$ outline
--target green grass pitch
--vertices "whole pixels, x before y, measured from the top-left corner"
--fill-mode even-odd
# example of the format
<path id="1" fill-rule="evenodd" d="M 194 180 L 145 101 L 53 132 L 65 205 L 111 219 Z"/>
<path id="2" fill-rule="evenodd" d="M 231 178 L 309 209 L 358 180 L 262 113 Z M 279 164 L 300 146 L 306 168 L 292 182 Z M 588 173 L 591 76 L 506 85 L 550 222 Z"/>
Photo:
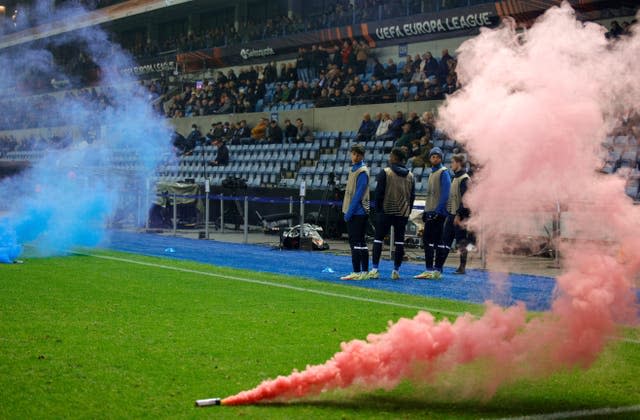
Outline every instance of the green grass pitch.
<path id="1" fill-rule="evenodd" d="M 227 396 L 252 387 L 267 379 L 325 361 L 338 351 L 340 342 L 383 331 L 389 320 L 414 316 L 418 307 L 431 308 L 439 316 L 459 312 L 481 313 L 482 308 L 471 304 L 390 293 L 262 273 L 227 269 L 201 264 L 102 251 L 99 256 L 76 256 L 27 260 L 25 264 L 0 266 L 0 419 L 73 418 L 287 418 L 391 418 L 452 419 L 504 417 L 634 405 L 640 402 L 640 348 L 638 328 L 620 332 L 631 340 L 612 343 L 590 370 L 561 372 L 543 380 L 523 381 L 503 387 L 491 401 L 446 396 L 406 384 L 393 391 L 366 393 L 332 392 L 306 402 L 238 407 L 194 408 L 194 399 Z M 636 412 L 606 418 L 632 418 Z M 263 284 L 238 280 L 258 280 Z"/>

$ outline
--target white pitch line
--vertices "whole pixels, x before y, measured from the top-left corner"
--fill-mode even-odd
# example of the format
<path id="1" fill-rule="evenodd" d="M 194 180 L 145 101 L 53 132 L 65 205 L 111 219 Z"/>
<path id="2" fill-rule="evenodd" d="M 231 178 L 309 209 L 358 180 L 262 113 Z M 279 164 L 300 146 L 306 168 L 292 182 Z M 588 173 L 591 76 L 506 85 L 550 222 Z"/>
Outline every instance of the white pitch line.
<path id="1" fill-rule="evenodd" d="M 597 409 L 590 409 L 574 411 L 569 411 L 535 415 L 531 415 L 516 417 L 503 418 L 498 420 L 551 420 L 583 417 L 592 416 L 604 416 L 614 414 L 625 413 L 640 412 L 640 405 L 635 405 L 633 406 L 627 406 L 612 408 L 608 407 Z"/>
<path id="2" fill-rule="evenodd" d="M 423 310 L 456 316 L 462 315 L 462 312 L 457 312 L 434 308 L 430 308 L 419 306 L 368 298 L 361 297 L 338 293 L 300 287 L 266 281 L 247 278 L 243 277 L 227 275 L 176 267 L 153 263 L 138 261 L 130 259 L 100 255 L 82 253 L 74 252 L 74 254 L 134 264 L 156 268 L 160 268 L 169 270 L 220 278 L 230 280 L 234 280 L 249 283 L 275 287 L 309 293 L 326 296 L 353 300 L 362 302 L 373 303 L 404 308 Z"/>

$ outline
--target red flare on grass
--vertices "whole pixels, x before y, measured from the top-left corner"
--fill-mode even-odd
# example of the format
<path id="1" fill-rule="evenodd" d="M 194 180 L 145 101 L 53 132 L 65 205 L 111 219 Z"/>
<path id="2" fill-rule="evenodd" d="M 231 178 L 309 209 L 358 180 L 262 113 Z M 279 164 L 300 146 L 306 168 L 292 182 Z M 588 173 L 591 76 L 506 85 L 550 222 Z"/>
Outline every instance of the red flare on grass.
<path id="1" fill-rule="evenodd" d="M 362 390 L 391 389 L 405 380 L 429 384 L 465 365 L 482 362 L 481 378 L 462 378 L 483 395 L 490 398 L 501 384 L 522 378 L 541 377 L 563 368 L 591 366 L 619 322 L 635 322 L 638 311 L 634 288 L 636 275 L 640 272 L 640 226 L 637 211 L 623 192 L 623 181 L 613 176 L 605 177 L 595 172 L 599 144 L 621 114 L 640 103 L 640 86 L 636 70 L 640 48 L 640 38 L 635 34 L 612 44 L 605 40 L 603 27 L 577 22 L 573 10 L 566 4 L 550 9 L 531 29 L 520 35 L 508 24 L 496 30 L 486 30 L 460 47 L 458 73 L 464 89 L 449 97 L 439 114 L 439 126 L 465 145 L 481 168 L 465 198 L 474 215 L 469 224 L 491 239 L 489 251 L 501 250 L 504 234 L 515 231 L 528 233 L 540 228 L 540 215 L 559 204 L 569 209 L 570 220 L 565 220 L 564 230 L 577 238 L 563 253 L 566 273 L 558 277 L 556 296 L 550 311 L 528 321 L 524 304 L 503 309 L 488 302 L 484 315 L 478 318 L 465 313 L 454 321 L 437 321 L 426 311 L 389 325 L 387 332 L 348 342 L 328 362 L 265 381 L 254 389 L 223 399 L 224 406 L 307 397 L 331 390 L 355 386 Z M 588 245 L 579 238 L 601 239 Z"/>

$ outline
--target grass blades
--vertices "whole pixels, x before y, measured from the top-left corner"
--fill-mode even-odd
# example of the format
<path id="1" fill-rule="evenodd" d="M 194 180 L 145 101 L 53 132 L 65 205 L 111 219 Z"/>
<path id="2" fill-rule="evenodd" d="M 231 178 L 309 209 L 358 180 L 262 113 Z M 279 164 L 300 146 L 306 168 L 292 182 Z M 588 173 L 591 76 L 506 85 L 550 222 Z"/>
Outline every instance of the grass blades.
<path id="1" fill-rule="evenodd" d="M 254 386 L 265 379 L 323 362 L 339 350 L 340 342 L 383 331 L 388 321 L 416 315 L 416 308 L 381 304 L 387 302 L 452 312 L 482 313 L 477 305 L 383 292 L 270 274 L 218 268 L 207 265 L 111 252 L 99 252 L 100 258 L 85 256 L 28 260 L 24 265 L 0 266 L 0 418 L 84 418 L 199 417 L 234 418 L 240 415 L 257 418 L 488 418 L 631 405 L 640 401 L 640 344 L 623 342 L 612 344 L 590 370 L 558 373 L 544 380 L 520 382 L 504 388 L 490 401 L 463 397 L 463 393 L 439 393 L 435 387 L 417 389 L 406 383 L 394 391 L 360 394 L 349 391 L 329 393 L 315 399 L 301 402 L 244 407 L 193 408 L 194 399 L 229 395 Z M 630 329 L 624 334 L 637 338 L 637 330 Z M 238 280 L 242 278 L 271 284 L 259 284 Z M 116 259 L 132 260 L 151 266 L 125 262 Z M 170 266 L 180 271 L 150 265 Z M 374 300 L 354 300 L 343 296 Z M 272 283 L 292 288 L 274 287 Z"/>

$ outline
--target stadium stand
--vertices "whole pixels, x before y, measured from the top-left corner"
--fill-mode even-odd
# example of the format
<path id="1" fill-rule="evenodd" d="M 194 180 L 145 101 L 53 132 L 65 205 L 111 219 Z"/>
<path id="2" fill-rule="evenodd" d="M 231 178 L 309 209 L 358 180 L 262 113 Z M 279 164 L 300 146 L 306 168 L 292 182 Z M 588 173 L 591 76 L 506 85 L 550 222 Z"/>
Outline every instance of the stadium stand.
<path id="1" fill-rule="evenodd" d="M 456 71 L 456 60 L 445 48 L 437 59 L 427 50 L 394 63 L 393 58 L 381 63 L 376 56 L 376 50 L 362 40 L 345 39 L 341 42 L 313 45 L 307 49 L 301 47 L 296 60 L 267 61 L 237 68 L 219 68 L 215 78 L 205 78 L 197 75 L 170 83 L 166 73 L 143 81 L 150 102 L 177 126 L 190 125 L 193 118 L 252 113 L 289 113 L 320 108 L 383 104 L 410 104 L 417 101 L 442 100 L 460 88 Z M 225 177 L 243 177 L 249 186 L 297 188 L 303 181 L 311 188 L 323 189 L 329 187 L 332 172 L 337 183 L 344 184 L 347 178 L 349 146 L 354 142 L 356 132 L 346 127 L 337 127 L 332 131 L 316 131 L 313 141 L 285 145 L 248 141 L 227 137 L 232 162 L 225 167 L 208 167 L 205 162 L 215 159 L 216 148 L 209 144 L 177 159 L 170 158 L 157 172 L 157 180 L 180 181 L 192 179 L 199 183 L 210 176 L 214 186 L 221 185 Z M 148 48 L 139 44 L 127 46 L 136 54 L 154 54 L 160 49 L 191 50 L 250 40 L 283 37 L 298 32 L 425 12 L 425 2 L 405 1 L 383 2 L 364 0 L 354 2 L 329 2 L 325 11 L 300 18 L 264 14 L 259 22 L 248 17 L 236 30 L 227 25 L 208 27 L 205 22 L 200 32 L 176 32 L 164 41 L 165 45 Z M 0 134 L 0 159 L 8 161 L 36 161 L 42 157 L 45 149 L 77 147 L 69 135 L 16 135 L 15 130 L 63 126 L 66 114 L 42 111 L 62 109 L 58 104 L 71 97 L 87 106 L 109 107 L 113 98 L 109 90 L 124 87 L 98 88 L 61 84 L 45 85 L 36 94 L 26 97 L 0 96 Z M 601 171 L 608 174 L 616 173 L 627 178 L 627 194 L 637 200 L 640 175 L 638 160 L 638 144 L 640 121 L 628 117 L 615 134 L 606 138 L 603 144 L 606 152 Z M 417 181 L 417 192 L 423 192 L 430 172 L 423 157 L 433 145 L 443 148 L 446 163 L 453 153 L 464 152 L 460 145 L 437 129 L 423 116 L 423 132 L 416 132 L 407 151 L 412 158 L 409 163 Z M 367 159 L 373 174 L 371 187 L 375 186 L 375 175 L 385 166 L 387 154 L 398 140 L 399 132 L 366 141 Z M 113 166 L 121 170 L 134 169 L 137 164 L 135 157 L 123 152 L 122 159 L 114 159 Z M 629 22 L 615 23 L 607 35 L 611 39 L 623 37 L 628 30 Z M 53 55 L 62 67 L 78 60 L 78 50 L 72 54 Z M 106 7 L 119 2 L 99 1 L 91 6 Z M 90 79 L 80 78 L 84 86 L 90 85 Z M 79 71 L 91 71 L 90 66 Z"/>

